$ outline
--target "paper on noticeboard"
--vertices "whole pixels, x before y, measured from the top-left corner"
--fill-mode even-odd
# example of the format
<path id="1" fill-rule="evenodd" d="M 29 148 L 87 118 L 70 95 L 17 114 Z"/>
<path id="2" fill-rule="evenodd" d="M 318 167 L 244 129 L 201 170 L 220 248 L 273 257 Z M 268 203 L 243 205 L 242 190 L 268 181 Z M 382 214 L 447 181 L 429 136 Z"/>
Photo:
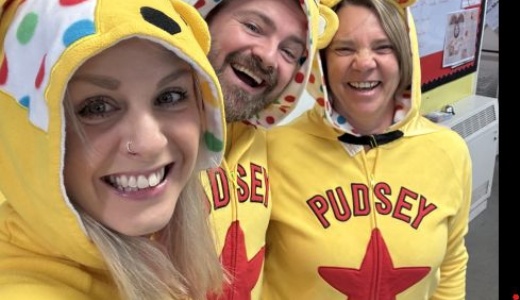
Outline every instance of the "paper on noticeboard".
<path id="1" fill-rule="evenodd" d="M 499 0 L 488 0 L 486 11 L 486 17 L 485 15 L 486 25 L 489 27 L 494 31 L 498 33 L 499 27 Z"/>

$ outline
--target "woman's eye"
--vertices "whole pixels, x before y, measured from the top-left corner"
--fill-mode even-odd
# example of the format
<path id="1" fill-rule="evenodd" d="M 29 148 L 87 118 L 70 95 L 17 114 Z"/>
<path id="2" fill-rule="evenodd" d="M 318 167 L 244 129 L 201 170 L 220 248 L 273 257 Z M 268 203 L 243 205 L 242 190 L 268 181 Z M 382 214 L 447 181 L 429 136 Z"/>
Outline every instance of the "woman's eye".
<path id="1" fill-rule="evenodd" d="M 99 96 L 100 97 L 89 98 L 86 102 L 77 113 L 81 118 L 88 119 L 93 119 L 106 117 L 106 115 L 116 110 L 116 108 L 111 104 L 103 97 Z"/>
<path id="2" fill-rule="evenodd" d="M 392 45 L 383 45 L 376 48 L 377 53 L 378 52 L 381 53 L 389 53 L 393 52 L 393 48 Z"/>
<path id="3" fill-rule="evenodd" d="M 341 54 L 344 55 L 353 53 L 355 51 L 352 48 L 342 47 L 338 48 L 335 49 L 336 52 Z"/>
<path id="4" fill-rule="evenodd" d="M 183 100 L 187 98 L 187 93 L 188 92 L 184 91 L 174 90 L 176 91 L 171 91 L 165 92 L 159 95 L 156 99 L 156 103 L 157 105 L 166 106 L 172 106 Z"/>

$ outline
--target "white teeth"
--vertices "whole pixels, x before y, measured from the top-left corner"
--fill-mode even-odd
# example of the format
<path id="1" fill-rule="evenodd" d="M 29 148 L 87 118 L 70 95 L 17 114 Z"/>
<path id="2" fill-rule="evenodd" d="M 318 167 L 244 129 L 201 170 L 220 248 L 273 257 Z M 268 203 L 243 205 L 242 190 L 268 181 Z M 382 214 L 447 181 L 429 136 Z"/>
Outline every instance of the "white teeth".
<path id="1" fill-rule="evenodd" d="M 136 191 L 140 189 L 143 189 L 157 186 L 164 178 L 165 168 L 161 168 L 161 169 L 148 175 L 128 176 L 124 175 L 118 176 L 111 175 L 108 179 L 111 184 L 118 189 L 128 192 Z"/>
<path id="2" fill-rule="evenodd" d="M 351 82 L 350 85 L 356 88 L 363 89 L 369 89 L 374 87 L 379 83 L 376 81 L 372 81 L 370 82 Z"/>
<path id="3" fill-rule="evenodd" d="M 121 186 L 128 186 L 128 178 L 124 175 L 120 177 L 117 177 L 117 184 Z"/>
<path id="4" fill-rule="evenodd" d="M 141 189 L 148 187 L 149 187 L 149 183 L 147 179 L 143 175 L 139 175 L 137 179 L 137 187 Z"/>
<path id="5" fill-rule="evenodd" d="M 150 186 L 154 187 L 155 186 L 159 183 L 159 179 L 156 174 L 151 174 L 148 179 L 149 185 Z"/>
<path id="6" fill-rule="evenodd" d="M 233 65 L 233 67 L 241 72 L 245 73 L 246 74 L 254 80 L 257 84 L 261 84 L 263 80 L 260 78 L 256 76 L 247 69 L 242 66 L 237 65 Z"/>
<path id="7" fill-rule="evenodd" d="M 128 186 L 131 187 L 137 187 L 137 181 L 135 177 L 136 176 L 130 176 L 128 182 Z"/>

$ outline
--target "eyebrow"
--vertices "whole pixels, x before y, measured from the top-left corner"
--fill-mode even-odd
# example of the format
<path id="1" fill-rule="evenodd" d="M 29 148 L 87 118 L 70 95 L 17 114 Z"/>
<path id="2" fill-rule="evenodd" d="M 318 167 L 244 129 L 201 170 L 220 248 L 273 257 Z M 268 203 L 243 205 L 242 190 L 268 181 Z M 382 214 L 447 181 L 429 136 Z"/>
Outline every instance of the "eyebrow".
<path id="1" fill-rule="evenodd" d="M 246 15 L 252 15 L 258 17 L 268 26 L 272 28 L 277 29 L 277 27 L 275 23 L 265 14 L 262 11 L 256 10 L 251 9 L 251 10 L 240 11 L 240 12 L 235 13 L 235 15 L 240 17 Z M 295 43 L 301 45 L 305 50 L 306 46 L 306 40 L 302 39 L 295 35 L 291 35 L 287 40 L 290 42 Z"/>
<path id="2" fill-rule="evenodd" d="M 83 74 L 81 75 L 76 75 L 72 78 L 71 78 L 70 82 L 79 81 L 85 81 L 98 86 L 104 88 L 112 90 L 115 90 L 119 87 L 121 83 L 117 80 L 106 76 L 100 75 Z"/>
<path id="3" fill-rule="evenodd" d="M 352 45 L 356 43 L 354 39 L 349 36 L 350 37 L 340 37 L 335 40 L 330 41 L 330 45 Z M 377 44 L 382 44 L 391 43 L 390 39 L 386 37 L 382 37 L 380 38 L 375 39 L 371 42 L 372 46 L 374 44 L 379 45 Z"/>
<path id="4" fill-rule="evenodd" d="M 113 90 L 117 90 L 121 84 L 119 80 L 108 77 L 101 75 L 84 74 L 78 75 L 73 77 L 69 82 L 78 81 L 85 81 L 100 87 L 107 89 Z M 174 71 L 163 78 L 157 83 L 157 87 L 160 87 L 168 83 L 177 79 L 177 78 L 186 76 L 187 74 L 191 74 L 191 69 L 187 68 L 183 68 Z"/>
<path id="5" fill-rule="evenodd" d="M 177 80 L 180 77 L 184 77 L 188 75 L 190 75 L 191 77 L 192 69 L 190 68 L 181 68 L 183 69 L 178 69 L 174 71 L 160 80 L 157 85 L 158 88 L 164 85 L 167 85 L 169 82 Z"/>

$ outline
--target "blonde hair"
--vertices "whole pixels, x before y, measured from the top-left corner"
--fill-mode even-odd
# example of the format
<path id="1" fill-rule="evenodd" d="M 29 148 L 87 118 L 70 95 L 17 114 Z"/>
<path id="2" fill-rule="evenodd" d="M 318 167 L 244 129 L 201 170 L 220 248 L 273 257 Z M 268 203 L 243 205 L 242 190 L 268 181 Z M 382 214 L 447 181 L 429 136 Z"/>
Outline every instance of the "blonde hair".
<path id="1" fill-rule="evenodd" d="M 81 215 L 89 236 L 96 245 L 104 259 L 122 298 L 130 300 L 185 299 L 204 300 L 209 293 L 220 294 L 224 277 L 223 269 L 217 256 L 210 229 L 207 206 L 200 182 L 197 175 L 193 175 L 180 195 L 175 211 L 169 223 L 162 231 L 155 234 L 152 238 L 128 236 L 112 230 L 101 224 L 82 211 Z"/>

